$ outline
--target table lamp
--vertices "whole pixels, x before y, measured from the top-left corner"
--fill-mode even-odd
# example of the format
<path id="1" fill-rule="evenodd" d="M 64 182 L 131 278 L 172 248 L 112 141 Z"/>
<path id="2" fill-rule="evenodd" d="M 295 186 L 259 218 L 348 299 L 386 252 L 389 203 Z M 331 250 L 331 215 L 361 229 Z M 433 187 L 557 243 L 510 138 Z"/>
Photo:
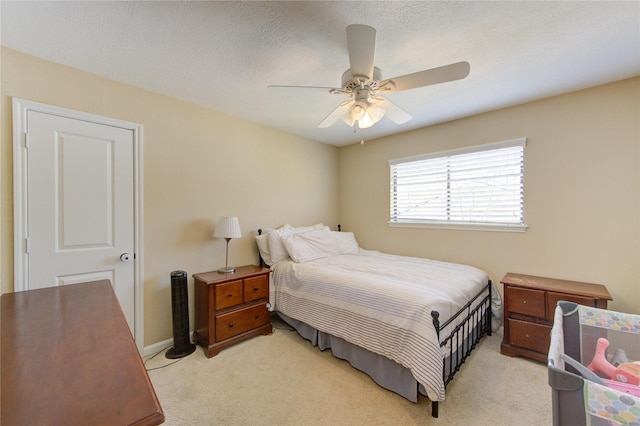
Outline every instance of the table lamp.
<path id="1" fill-rule="evenodd" d="M 235 272 L 235 267 L 228 267 L 228 248 L 230 239 L 235 238 L 241 238 L 241 232 L 238 219 L 237 217 L 220 217 L 215 229 L 213 236 L 223 238 L 226 240 L 226 260 L 224 268 L 219 268 L 217 272 L 229 274 Z"/>

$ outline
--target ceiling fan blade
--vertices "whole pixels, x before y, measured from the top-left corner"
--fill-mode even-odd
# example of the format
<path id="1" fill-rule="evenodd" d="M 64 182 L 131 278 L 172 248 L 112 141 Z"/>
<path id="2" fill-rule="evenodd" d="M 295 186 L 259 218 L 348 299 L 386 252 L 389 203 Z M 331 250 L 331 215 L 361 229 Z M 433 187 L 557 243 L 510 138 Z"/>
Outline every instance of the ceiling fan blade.
<path id="1" fill-rule="evenodd" d="M 346 113 L 354 102 L 355 101 L 351 99 L 342 103 L 327 116 L 317 127 L 320 128 L 326 128 L 332 125 Z"/>
<path id="2" fill-rule="evenodd" d="M 398 124 L 402 124 L 410 120 L 412 117 L 410 114 L 388 99 L 384 98 L 384 100 L 380 102 L 380 106 L 382 106 L 385 110 L 385 116 L 394 122 Z"/>
<path id="3" fill-rule="evenodd" d="M 380 84 L 382 86 L 388 81 L 394 82 L 395 87 L 394 92 L 396 92 L 435 84 L 462 79 L 466 77 L 470 71 L 470 64 L 465 61 L 455 63 L 427 70 L 388 79 Z"/>
<path id="4" fill-rule="evenodd" d="M 354 24 L 347 27 L 347 36 L 351 75 L 355 78 L 359 76 L 364 77 L 368 80 L 372 79 L 373 75 L 374 60 L 375 48 L 376 30 L 372 27 L 366 25 Z"/>

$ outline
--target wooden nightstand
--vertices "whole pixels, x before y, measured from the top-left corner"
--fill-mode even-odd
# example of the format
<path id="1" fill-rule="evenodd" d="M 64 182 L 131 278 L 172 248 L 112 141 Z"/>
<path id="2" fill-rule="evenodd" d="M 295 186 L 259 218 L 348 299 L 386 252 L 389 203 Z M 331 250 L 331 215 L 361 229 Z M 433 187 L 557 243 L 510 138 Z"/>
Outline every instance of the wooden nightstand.
<path id="1" fill-rule="evenodd" d="M 513 273 L 507 273 L 501 281 L 504 286 L 504 332 L 501 353 L 510 356 L 522 356 L 546 363 L 550 342 L 550 333 L 553 323 L 556 305 L 558 301 L 563 300 L 598 308 L 607 309 L 607 302 L 612 299 L 604 285 L 540 277 Z"/>
<path id="2" fill-rule="evenodd" d="M 207 358 L 217 354 L 224 348 L 240 341 L 260 334 L 267 335 L 273 333 L 267 306 L 269 294 L 269 269 L 253 265 L 236 267 L 235 273 L 230 274 L 220 273 L 216 271 L 201 273 L 193 275 L 194 281 L 195 329 L 193 334 L 195 343 L 204 347 Z"/>

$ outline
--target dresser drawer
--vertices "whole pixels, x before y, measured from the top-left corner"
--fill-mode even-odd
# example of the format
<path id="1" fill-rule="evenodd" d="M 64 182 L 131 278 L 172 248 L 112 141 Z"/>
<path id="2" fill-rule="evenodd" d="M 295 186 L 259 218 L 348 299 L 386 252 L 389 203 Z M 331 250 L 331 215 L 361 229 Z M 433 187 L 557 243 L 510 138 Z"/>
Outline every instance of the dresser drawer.
<path id="1" fill-rule="evenodd" d="M 215 288 L 215 309 L 218 310 L 240 304 L 243 302 L 243 284 L 242 280 L 238 280 L 214 286 Z"/>
<path id="2" fill-rule="evenodd" d="M 548 353 L 550 342 L 550 337 L 551 327 L 546 325 L 526 322 L 512 319 L 509 319 L 510 339 L 509 343 L 514 346 L 529 349 L 536 352 L 544 354 Z"/>
<path id="3" fill-rule="evenodd" d="M 265 324 L 269 321 L 269 314 L 265 303 L 254 305 L 243 309 L 216 316 L 216 341 L 220 341 L 229 338 L 247 331 L 261 326 Z"/>
<path id="4" fill-rule="evenodd" d="M 582 305 L 586 306 L 595 307 L 595 302 L 593 298 L 589 297 L 551 292 L 547 292 L 547 310 L 549 317 L 549 319 L 553 319 L 553 317 L 558 301 L 567 301 L 576 303 Z"/>
<path id="5" fill-rule="evenodd" d="M 511 287 L 507 287 L 506 292 L 506 303 L 509 308 L 509 312 L 541 318 L 546 318 L 545 312 L 546 300 L 544 291 L 530 289 Z"/>
<path id="6" fill-rule="evenodd" d="M 248 278 L 244 280 L 244 301 L 248 302 L 262 298 L 267 298 L 269 290 L 268 281 L 268 275 L 264 275 L 256 277 Z"/>

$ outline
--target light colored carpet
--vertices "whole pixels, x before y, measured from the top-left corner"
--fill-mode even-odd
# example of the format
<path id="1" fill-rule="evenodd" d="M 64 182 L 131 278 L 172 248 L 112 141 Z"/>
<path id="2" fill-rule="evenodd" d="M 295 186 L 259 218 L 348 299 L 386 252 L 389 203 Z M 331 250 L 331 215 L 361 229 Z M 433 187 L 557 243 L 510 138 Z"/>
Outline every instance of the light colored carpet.
<path id="1" fill-rule="evenodd" d="M 271 336 L 258 336 L 223 350 L 208 360 L 200 347 L 191 355 L 167 367 L 151 370 L 173 362 L 161 354 L 147 361 L 147 368 L 166 417 L 166 425 L 451 425 L 548 425 L 552 423 L 551 390 L 547 383 L 547 369 L 545 365 L 521 358 L 510 358 L 499 354 L 502 330 L 483 340 L 447 388 L 446 401 L 440 403 L 440 418 L 431 418 L 431 402 L 422 396 L 416 404 L 380 387 L 366 375 L 352 367 L 348 362 L 334 358 L 330 350 L 321 352 L 279 320 L 274 320 L 275 331 Z"/>

